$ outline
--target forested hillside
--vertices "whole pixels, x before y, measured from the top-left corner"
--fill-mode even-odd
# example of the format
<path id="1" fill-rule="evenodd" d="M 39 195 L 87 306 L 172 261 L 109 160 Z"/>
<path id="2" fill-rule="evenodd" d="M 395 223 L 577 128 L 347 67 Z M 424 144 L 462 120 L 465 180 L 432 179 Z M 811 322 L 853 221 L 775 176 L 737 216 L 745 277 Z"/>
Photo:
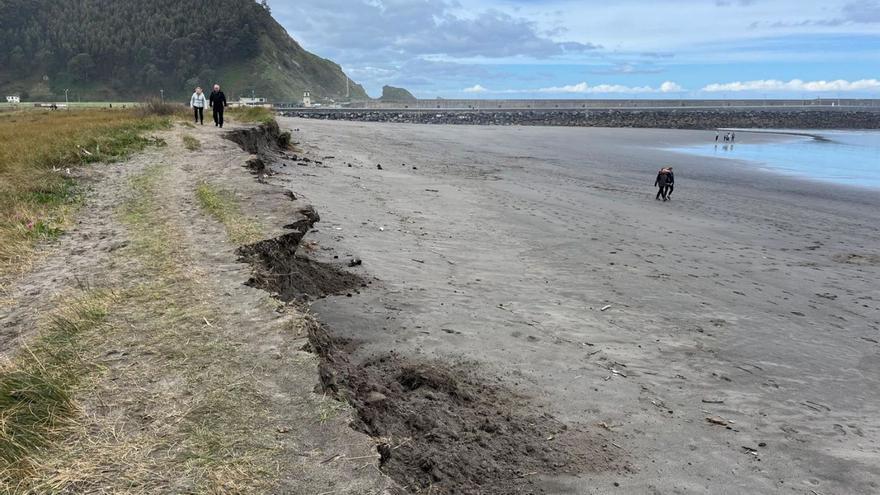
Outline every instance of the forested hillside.
<path id="1" fill-rule="evenodd" d="M 320 97 L 342 97 L 349 91 L 354 98 L 367 97 L 360 86 L 347 81 L 339 66 L 303 50 L 271 16 L 267 8 L 251 0 L 0 0 L 0 91 L 21 93 L 26 100 L 62 95 L 67 87 L 74 96 L 86 99 L 110 99 L 135 100 L 164 91 L 167 97 L 187 97 L 196 85 L 207 86 L 218 80 L 229 94 L 251 94 L 290 101 L 299 99 L 305 89 Z"/>

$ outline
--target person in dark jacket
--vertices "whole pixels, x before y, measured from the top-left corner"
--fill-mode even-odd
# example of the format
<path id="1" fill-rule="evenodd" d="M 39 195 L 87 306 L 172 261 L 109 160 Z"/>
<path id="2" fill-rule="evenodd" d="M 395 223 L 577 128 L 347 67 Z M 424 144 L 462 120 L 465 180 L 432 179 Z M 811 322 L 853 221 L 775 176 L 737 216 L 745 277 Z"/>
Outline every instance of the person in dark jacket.
<path id="1" fill-rule="evenodd" d="M 657 200 L 663 199 L 663 201 L 667 201 L 668 175 L 666 169 L 661 169 L 658 173 L 657 177 L 655 181 L 655 186 L 658 187 L 658 192 L 656 196 Z"/>
<path id="2" fill-rule="evenodd" d="M 223 118 L 224 110 L 227 105 L 227 101 L 225 95 L 221 90 L 219 84 L 214 84 L 212 92 L 209 97 L 209 104 L 213 111 L 213 118 L 216 126 L 223 128 Z"/>
<path id="3" fill-rule="evenodd" d="M 672 167 L 666 167 L 667 175 L 667 191 L 666 198 L 671 200 L 671 195 L 674 189 L 674 175 Z"/>

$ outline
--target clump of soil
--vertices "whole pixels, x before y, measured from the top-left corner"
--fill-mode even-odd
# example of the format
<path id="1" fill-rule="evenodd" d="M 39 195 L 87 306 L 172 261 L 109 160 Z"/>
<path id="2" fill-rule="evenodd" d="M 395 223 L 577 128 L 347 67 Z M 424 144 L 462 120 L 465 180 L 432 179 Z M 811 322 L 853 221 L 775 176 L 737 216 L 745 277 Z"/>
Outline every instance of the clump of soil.
<path id="1" fill-rule="evenodd" d="M 346 294 L 365 285 L 364 279 L 354 274 L 344 271 L 333 265 L 316 261 L 297 255 L 296 251 L 302 238 L 308 230 L 309 222 L 304 220 L 290 225 L 295 231 L 275 238 L 240 247 L 238 251 L 241 260 L 253 265 L 253 275 L 245 284 L 276 294 L 278 298 L 286 302 L 298 300 L 302 301 L 334 295 Z"/>
<path id="2" fill-rule="evenodd" d="M 451 366 L 441 363 L 415 363 L 394 354 L 369 360 L 359 365 L 349 364 L 347 352 L 325 331 L 316 324 L 310 332 L 311 349 L 323 357 L 320 374 L 324 389 L 348 400 L 358 412 L 356 428 L 379 439 L 380 468 L 410 492 L 419 492 L 430 489 L 430 493 L 495 494 L 541 493 L 532 482 L 534 476 L 553 474 L 574 474 L 625 468 L 601 437 L 571 428 L 527 405 L 525 401 L 498 383 L 489 383 L 464 366 Z"/>

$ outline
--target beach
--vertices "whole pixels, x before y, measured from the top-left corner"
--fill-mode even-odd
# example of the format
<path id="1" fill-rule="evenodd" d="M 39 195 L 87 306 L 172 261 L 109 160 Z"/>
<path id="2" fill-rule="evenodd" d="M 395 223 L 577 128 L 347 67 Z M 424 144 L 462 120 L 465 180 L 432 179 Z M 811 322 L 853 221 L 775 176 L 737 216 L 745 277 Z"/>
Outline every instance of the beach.
<path id="1" fill-rule="evenodd" d="M 532 476 L 531 486 L 546 493 L 876 493 L 880 488 L 880 303 L 880 239 L 875 222 L 880 200 L 876 192 L 773 174 L 741 162 L 668 151 L 710 142 L 715 132 L 692 130 L 463 126 L 349 122 L 280 118 L 309 163 L 278 162 L 268 181 L 281 184 L 315 207 L 322 219 L 304 239 L 314 259 L 335 263 L 352 261 L 353 271 L 371 282 L 362 290 L 313 302 L 310 308 L 334 339 L 351 343 L 351 360 L 362 363 L 391 352 L 411 362 L 451 363 L 515 392 L 524 402 L 569 426 L 600 435 L 617 468 Z M 655 201 L 654 177 L 660 166 L 674 166 L 677 184 L 670 202 Z M 791 139 L 785 136 L 737 132 L 737 145 Z"/>

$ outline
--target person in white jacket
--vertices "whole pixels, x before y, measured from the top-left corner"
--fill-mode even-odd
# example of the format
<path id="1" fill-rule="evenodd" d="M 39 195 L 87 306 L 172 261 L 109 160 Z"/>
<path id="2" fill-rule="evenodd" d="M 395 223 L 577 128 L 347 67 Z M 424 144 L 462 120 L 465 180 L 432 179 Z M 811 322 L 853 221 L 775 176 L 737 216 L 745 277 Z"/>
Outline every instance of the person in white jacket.
<path id="1" fill-rule="evenodd" d="M 197 87 L 195 91 L 191 97 L 191 105 L 194 111 L 195 122 L 203 125 L 204 115 L 204 109 L 206 105 L 206 98 L 203 92 L 201 87 Z"/>

